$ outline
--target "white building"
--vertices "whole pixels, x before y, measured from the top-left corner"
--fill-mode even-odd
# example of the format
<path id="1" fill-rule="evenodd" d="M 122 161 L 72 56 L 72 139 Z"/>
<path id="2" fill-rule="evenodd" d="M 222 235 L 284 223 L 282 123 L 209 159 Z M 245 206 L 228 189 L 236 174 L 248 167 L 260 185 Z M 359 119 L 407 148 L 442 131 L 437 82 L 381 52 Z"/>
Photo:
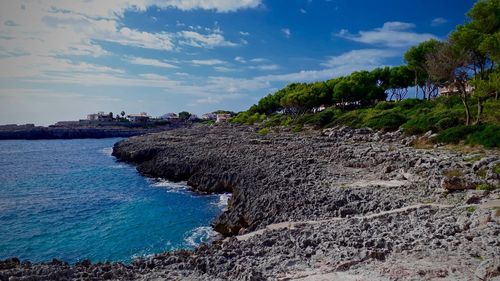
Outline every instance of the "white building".
<path id="1" fill-rule="evenodd" d="M 92 121 L 113 121 L 113 116 L 109 114 L 105 114 L 104 112 L 97 112 L 99 113 L 95 113 L 89 114 L 87 116 L 87 120 Z"/>
<path id="2" fill-rule="evenodd" d="M 127 115 L 127 118 L 130 122 L 135 123 L 147 123 L 149 120 L 150 118 L 151 117 L 146 114 L 148 113 L 142 112 L 139 114 L 133 114 Z"/>
<path id="3" fill-rule="evenodd" d="M 225 122 L 230 118 L 231 118 L 231 114 L 222 113 L 220 114 L 216 114 L 216 123 L 220 123 Z"/>
<path id="4" fill-rule="evenodd" d="M 439 87 L 438 89 L 439 93 L 439 95 L 444 96 L 449 96 L 458 95 L 459 93 L 458 89 L 453 85 L 450 85 L 448 86 Z M 474 88 L 469 84 L 467 84 L 466 87 L 466 93 L 471 95 L 474 90 Z"/>
<path id="5" fill-rule="evenodd" d="M 201 119 L 206 120 L 215 120 L 217 119 L 217 115 L 214 113 L 206 113 L 202 115 Z"/>

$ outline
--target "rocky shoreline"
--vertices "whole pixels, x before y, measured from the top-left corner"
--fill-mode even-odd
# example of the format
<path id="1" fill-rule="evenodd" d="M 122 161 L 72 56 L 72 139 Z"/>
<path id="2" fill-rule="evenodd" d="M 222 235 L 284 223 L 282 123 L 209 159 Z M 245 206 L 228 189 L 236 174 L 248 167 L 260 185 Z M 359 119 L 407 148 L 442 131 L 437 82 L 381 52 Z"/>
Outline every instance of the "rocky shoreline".
<path id="1" fill-rule="evenodd" d="M 127 126 L 52 126 L 45 127 L 41 126 L 16 125 L 0 126 L 0 140 L 16 140 L 20 139 L 29 140 L 54 139 L 66 139 L 105 138 L 128 137 L 160 132 L 174 129 L 182 127 L 187 127 L 187 124 L 181 123 L 174 123 L 166 125 L 150 127 L 144 127 L 136 126 L 137 127 Z"/>
<path id="2" fill-rule="evenodd" d="M 45 264 L 32 264 L 14 259 L 0 262 L 0 280 L 106 279 L 229 280 L 500 280 L 500 176 L 498 172 L 500 157 L 497 151 L 464 154 L 441 149 L 415 149 L 410 146 L 417 138 L 404 136 L 399 132 L 381 133 L 366 129 L 339 128 L 295 133 L 285 129 L 265 135 L 259 135 L 254 127 L 221 125 L 195 127 L 129 138 L 116 144 L 112 154 L 119 159 L 135 164 L 144 175 L 188 182 L 193 191 L 203 193 L 232 192 L 228 209 L 213 222 L 214 229 L 227 238 L 208 245 L 202 245 L 192 251 L 177 251 L 137 260 L 128 266 L 119 263 L 93 264 L 87 261 L 72 266 L 56 260 Z"/>

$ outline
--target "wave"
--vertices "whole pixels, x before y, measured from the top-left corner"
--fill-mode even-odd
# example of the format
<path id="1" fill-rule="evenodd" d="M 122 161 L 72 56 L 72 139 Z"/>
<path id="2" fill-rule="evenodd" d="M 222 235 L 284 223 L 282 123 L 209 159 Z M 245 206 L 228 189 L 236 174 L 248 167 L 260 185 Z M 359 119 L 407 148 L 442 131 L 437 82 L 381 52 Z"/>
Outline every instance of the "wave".
<path id="1" fill-rule="evenodd" d="M 99 152 L 107 156 L 111 156 L 113 151 L 113 147 L 105 147 L 107 148 L 103 148 L 99 150 Z"/>
<path id="2" fill-rule="evenodd" d="M 206 243 L 214 240 L 220 236 L 221 235 L 214 231 L 212 227 L 206 226 L 201 226 L 203 227 L 198 227 L 193 230 L 190 235 L 185 238 L 184 240 L 187 246 L 195 247 L 205 242 Z"/>
<path id="3" fill-rule="evenodd" d="M 151 182 L 151 186 L 156 187 L 161 187 L 166 189 L 171 192 L 177 192 L 186 191 L 188 188 L 187 182 L 183 181 L 184 182 L 172 182 L 164 179 L 158 178 L 156 179 L 152 179 Z"/>
<path id="4" fill-rule="evenodd" d="M 229 193 L 219 194 L 219 201 L 215 202 L 215 203 L 222 211 L 226 211 L 228 206 L 228 202 L 231 197 L 231 194 Z"/>

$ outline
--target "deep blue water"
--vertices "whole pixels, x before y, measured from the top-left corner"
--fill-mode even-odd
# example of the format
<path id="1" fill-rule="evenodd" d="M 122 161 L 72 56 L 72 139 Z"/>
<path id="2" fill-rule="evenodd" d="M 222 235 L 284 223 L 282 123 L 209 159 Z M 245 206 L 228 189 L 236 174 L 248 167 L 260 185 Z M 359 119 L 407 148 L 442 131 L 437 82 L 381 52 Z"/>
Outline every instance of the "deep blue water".
<path id="1" fill-rule="evenodd" d="M 57 258 L 73 263 L 87 258 L 93 261 L 115 261 L 130 262 L 133 258 L 180 248 L 190 248 L 202 241 L 206 241 L 213 233 L 208 225 L 221 210 L 224 197 L 219 195 L 199 196 L 187 191 L 183 185 L 144 178 L 132 166 L 118 162 L 111 155 L 112 145 L 120 139 L 77 140 L 0 141 L 0 259 L 14 256 L 36 262 L 46 261 Z"/>

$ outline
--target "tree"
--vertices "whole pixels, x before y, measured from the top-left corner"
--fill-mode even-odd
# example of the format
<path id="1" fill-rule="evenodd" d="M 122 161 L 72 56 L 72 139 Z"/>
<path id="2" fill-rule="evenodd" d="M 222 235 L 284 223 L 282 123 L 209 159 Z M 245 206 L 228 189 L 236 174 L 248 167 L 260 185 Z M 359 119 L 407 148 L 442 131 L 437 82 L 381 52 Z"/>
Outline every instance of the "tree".
<path id="1" fill-rule="evenodd" d="M 181 113 L 180 111 L 178 115 L 180 119 L 184 120 L 188 120 L 191 115 L 192 114 L 186 111 L 182 111 Z"/>
<path id="2" fill-rule="evenodd" d="M 448 86 L 457 90 L 459 94 L 465 109 L 466 125 L 470 125 L 471 119 L 469 105 L 469 93 L 467 90 L 469 75 L 467 67 L 470 63 L 471 59 L 466 52 L 459 48 L 451 41 L 449 42 L 441 43 L 436 49 L 436 51 L 428 55 L 427 60 L 427 65 L 428 71 L 434 83 Z"/>
<path id="3" fill-rule="evenodd" d="M 397 67 L 392 67 L 390 70 L 389 80 L 388 87 L 391 93 L 390 100 L 395 99 L 396 101 L 400 101 L 405 98 L 408 92 L 408 87 L 413 86 L 414 81 L 414 73 L 406 66 L 399 66 Z"/>
<path id="4" fill-rule="evenodd" d="M 469 63 L 464 66 L 470 70 L 474 75 L 475 84 L 481 88 L 479 91 L 475 91 L 474 95 L 477 102 L 477 117 L 474 123 L 479 123 L 481 114 L 483 110 L 483 103 L 492 84 L 490 81 L 481 81 L 486 79 L 489 73 L 494 69 L 495 61 L 498 63 L 500 59 L 500 1 L 496 0 L 479 0 L 471 9 L 467 15 L 471 20 L 467 23 L 457 27 L 450 37 L 454 43 L 455 47 L 466 53 L 469 58 Z"/>
<path id="5" fill-rule="evenodd" d="M 477 116 L 475 122 L 478 125 L 481 121 L 481 117 L 483 110 L 482 104 L 487 98 L 491 97 L 495 97 L 496 101 L 498 99 L 498 95 L 500 91 L 500 72 L 496 71 L 491 73 L 484 79 L 475 78 L 471 83 L 474 87 L 474 95 L 478 101 Z"/>
<path id="6" fill-rule="evenodd" d="M 409 69 L 414 72 L 414 84 L 416 88 L 416 98 L 418 98 L 418 88 L 421 87 L 423 91 L 423 99 L 430 99 L 433 94 L 437 91 L 437 86 L 433 84 L 430 76 L 428 70 L 427 58 L 434 52 L 438 46 L 440 42 L 434 39 L 432 39 L 423 42 L 416 46 L 412 47 L 404 54 L 404 58 L 407 63 Z"/>

